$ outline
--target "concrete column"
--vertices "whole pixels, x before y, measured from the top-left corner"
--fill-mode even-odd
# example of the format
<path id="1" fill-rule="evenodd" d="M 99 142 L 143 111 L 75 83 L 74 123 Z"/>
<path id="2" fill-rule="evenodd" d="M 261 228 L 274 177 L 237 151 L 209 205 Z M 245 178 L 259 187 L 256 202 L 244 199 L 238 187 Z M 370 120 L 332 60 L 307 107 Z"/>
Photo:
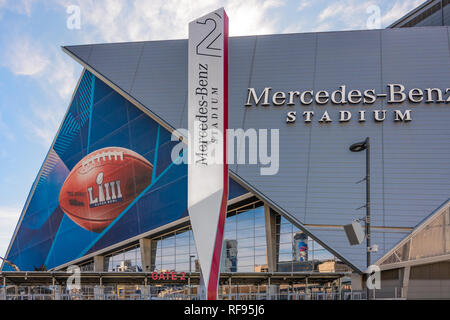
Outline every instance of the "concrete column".
<path id="1" fill-rule="evenodd" d="M 275 212 L 266 204 L 264 205 L 265 217 L 266 241 L 267 253 L 266 255 L 268 268 L 268 272 L 277 272 L 278 270 L 279 249 L 280 235 L 280 226 L 281 216 Z M 271 285 L 270 281 L 266 292 L 271 296 L 276 296 L 278 293 L 278 285 Z"/>
<path id="2" fill-rule="evenodd" d="M 139 241 L 141 256 L 142 268 L 144 272 L 150 272 L 154 270 L 155 269 L 156 251 L 157 247 L 156 242 L 157 241 L 145 238 L 143 238 L 139 240 Z"/>
<path id="3" fill-rule="evenodd" d="M 280 222 L 280 216 L 271 210 L 269 206 L 265 204 L 264 208 L 265 212 L 265 222 L 266 234 L 267 256 L 267 263 L 269 272 L 277 272 L 277 265 L 278 257 L 279 249 L 278 251 L 279 246 Z"/>
<path id="4" fill-rule="evenodd" d="M 104 287 L 101 285 L 96 285 L 94 288 L 94 296 L 95 300 L 104 300 Z"/>
<path id="5" fill-rule="evenodd" d="M 343 300 L 342 297 L 342 278 L 339 278 L 338 283 L 338 296 L 339 294 L 338 300 Z"/>
<path id="6" fill-rule="evenodd" d="M 54 277 L 52 277 L 52 288 L 51 286 L 53 295 L 53 300 L 57 300 L 56 297 L 57 295 L 56 290 L 56 286 L 55 284 L 56 282 Z"/>
<path id="7" fill-rule="evenodd" d="M 306 276 L 305 281 L 305 300 L 311 300 L 309 285 L 308 279 Z"/>
<path id="8" fill-rule="evenodd" d="M 279 285 L 274 285 L 271 283 L 271 279 L 269 276 L 266 289 L 266 295 L 268 300 L 278 300 L 280 292 L 279 287 Z"/>
<path id="9" fill-rule="evenodd" d="M 401 278 L 402 294 L 402 298 L 408 299 L 407 298 L 408 288 L 409 284 L 410 272 L 410 266 L 406 266 L 408 267 L 404 267 L 401 273 Z"/>
<path id="10" fill-rule="evenodd" d="M 3 277 L 2 282 L 2 287 L 0 291 L 0 300 L 6 300 L 6 278 Z"/>
<path id="11" fill-rule="evenodd" d="M 448 232 L 448 229 L 447 229 L 450 224 L 450 212 L 448 209 L 447 211 L 444 215 L 443 232 L 443 252 L 448 252 L 448 251 L 450 248 L 447 247 L 450 242 L 450 232 Z"/>
<path id="12" fill-rule="evenodd" d="M 191 283 L 190 279 L 191 281 L 190 275 L 191 277 L 190 273 L 188 277 L 188 282 L 187 287 L 188 285 L 188 290 L 187 294 L 188 296 L 188 300 L 191 300 Z"/>
<path id="13" fill-rule="evenodd" d="M 94 272 L 104 272 L 104 256 L 100 256 L 94 256 Z"/>
<path id="14" fill-rule="evenodd" d="M 145 300 L 150 300 L 151 298 L 151 286 L 149 285 L 144 285 L 142 288 L 142 298 Z"/>
<path id="15" fill-rule="evenodd" d="M 61 286 L 59 285 L 55 285 L 53 286 L 54 294 L 54 300 L 61 300 Z"/>
<path id="16" fill-rule="evenodd" d="M 354 271 L 351 275 L 351 283 L 352 291 L 362 291 L 363 289 L 363 277 L 359 274 L 355 272 Z"/>

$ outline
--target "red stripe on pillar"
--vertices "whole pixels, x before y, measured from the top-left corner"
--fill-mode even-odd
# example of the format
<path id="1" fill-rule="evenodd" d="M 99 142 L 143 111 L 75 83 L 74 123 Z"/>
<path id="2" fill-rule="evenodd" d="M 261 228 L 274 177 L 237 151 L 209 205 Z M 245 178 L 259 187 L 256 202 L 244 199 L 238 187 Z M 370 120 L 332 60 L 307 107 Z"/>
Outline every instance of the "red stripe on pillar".
<path id="1" fill-rule="evenodd" d="M 223 158 L 224 164 L 223 179 L 224 177 L 223 186 L 223 193 L 219 218 L 211 267 L 209 281 L 207 288 L 207 300 L 217 300 L 217 291 L 220 268 L 220 263 L 223 239 L 227 208 L 228 192 L 228 175 L 227 152 L 227 137 L 226 133 L 228 128 L 228 17 L 224 10 L 224 122 L 223 143 L 224 147 Z"/>

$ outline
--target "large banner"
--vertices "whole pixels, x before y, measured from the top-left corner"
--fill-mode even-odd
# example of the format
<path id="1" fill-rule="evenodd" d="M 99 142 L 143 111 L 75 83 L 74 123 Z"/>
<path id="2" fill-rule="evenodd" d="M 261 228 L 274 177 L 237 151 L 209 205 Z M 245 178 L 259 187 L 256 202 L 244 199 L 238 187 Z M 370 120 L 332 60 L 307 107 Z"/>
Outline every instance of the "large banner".
<path id="1" fill-rule="evenodd" d="M 91 73 L 85 70 L 70 106 L 33 186 L 8 250 L 6 257 L 23 271 L 47 270 L 67 264 L 123 242 L 168 224 L 187 217 L 187 165 L 181 161 L 177 165 L 171 158 L 172 150 L 179 142 L 170 140 L 172 134 Z M 231 180 L 230 185 L 230 197 L 237 197 L 248 192 Z M 189 271 L 178 266 L 156 265 L 157 268 L 174 271 Z M 4 271 L 12 271 L 12 266 L 2 265 Z M 105 269 L 117 269 L 116 264 Z M 141 266 L 137 264 L 135 270 L 140 270 Z"/>
<path id="2" fill-rule="evenodd" d="M 228 121 L 227 111 L 228 103 L 228 18 L 223 7 L 189 23 L 188 91 L 188 127 L 189 131 L 188 148 L 189 152 L 188 179 L 188 209 L 204 282 L 208 299 L 216 299 L 219 274 L 222 244 L 228 194 L 228 167 L 226 163 L 226 132 Z"/>
<path id="3" fill-rule="evenodd" d="M 176 166 L 171 160 L 171 151 L 177 142 L 171 141 L 171 134 L 157 123 L 88 71 L 83 76 L 62 125 L 34 184 L 6 257 L 24 271 L 49 270 L 134 237 L 187 216 L 187 166 L 182 163 Z M 4 270 L 12 270 L 6 264 Z"/>

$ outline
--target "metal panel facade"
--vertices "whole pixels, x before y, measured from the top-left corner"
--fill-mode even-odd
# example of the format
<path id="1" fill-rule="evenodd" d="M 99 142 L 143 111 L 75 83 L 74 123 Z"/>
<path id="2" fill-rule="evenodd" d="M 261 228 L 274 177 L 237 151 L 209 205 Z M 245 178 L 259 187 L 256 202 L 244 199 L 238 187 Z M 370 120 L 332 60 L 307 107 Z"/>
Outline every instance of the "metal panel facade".
<path id="1" fill-rule="evenodd" d="M 364 175 L 364 154 L 350 153 L 348 146 L 370 135 L 372 160 L 372 225 L 379 228 L 374 229 L 373 243 L 379 245 L 379 251 L 375 256 L 380 257 L 408 233 L 408 229 L 382 229 L 392 227 L 413 228 L 450 196 L 450 127 L 447 120 L 450 112 L 448 103 L 418 103 L 386 104 L 386 98 L 378 98 L 374 104 L 312 105 L 254 106 L 244 107 L 247 97 L 247 88 L 252 87 L 259 94 L 264 87 L 273 87 L 272 91 L 337 90 L 340 85 L 346 85 L 349 90 L 375 89 L 377 93 L 387 93 L 387 83 L 402 83 L 408 91 L 413 88 L 439 88 L 444 90 L 449 87 L 450 73 L 449 27 L 427 27 L 382 30 L 274 35 L 230 38 L 230 64 L 229 75 L 230 97 L 229 128 L 269 128 L 280 129 L 280 170 L 276 176 L 261 176 L 258 165 L 230 165 L 231 169 L 256 190 L 281 208 L 299 223 L 305 224 L 311 233 L 360 268 L 364 268 L 365 258 L 364 245 L 350 247 L 341 226 L 363 216 L 364 210 L 354 210 L 364 204 L 365 196 L 364 183 L 356 184 Z M 141 45 L 93 45 L 91 56 L 85 63 L 128 93 L 175 128 L 186 127 L 187 41 L 146 42 L 140 58 Z M 393 109 L 411 109 L 412 122 L 394 122 Z M 376 109 L 387 109 L 385 122 L 375 122 L 371 112 Z M 349 122 L 339 123 L 338 118 L 340 109 L 351 111 L 353 117 Z M 297 123 L 286 124 L 286 112 L 297 110 Z M 301 114 L 307 110 L 313 110 L 315 115 L 311 123 L 304 123 Z M 333 122 L 325 124 L 317 122 L 326 109 L 329 113 Z M 357 119 L 358 110 L 366 110 L 366 121 L 360 124 Z M 92 59 L 101 53 L 108 60 Z M 78 47 L 67 47 L 76 56 Z M 116 71 L 135 68 L 119 75 Z M 126 61 L 126 66 L 117 65 L 119 61 Z M 140 63 L 132 63 L 133 59 L 140 59 Z M 316 229 L 307 225 L 323 226 Z"/>

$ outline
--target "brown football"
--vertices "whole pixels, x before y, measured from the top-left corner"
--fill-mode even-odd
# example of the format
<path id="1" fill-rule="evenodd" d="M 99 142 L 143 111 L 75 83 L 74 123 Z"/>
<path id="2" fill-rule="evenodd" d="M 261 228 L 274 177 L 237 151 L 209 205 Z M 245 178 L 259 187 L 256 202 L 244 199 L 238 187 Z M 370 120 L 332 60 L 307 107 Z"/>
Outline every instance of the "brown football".
<path id="1" fill-rule="evenodd" d="M 69 218 L 84 229 L 95 232 L 101 232 L 148 186 L 151 182 L 153 165 L 142 156 L 131 150 L 119 147 L 107 147 L 92 152 L 79 161 L 68 175 L 61 189 L 59 196 L 59 203 L 61 208 Z"/>

